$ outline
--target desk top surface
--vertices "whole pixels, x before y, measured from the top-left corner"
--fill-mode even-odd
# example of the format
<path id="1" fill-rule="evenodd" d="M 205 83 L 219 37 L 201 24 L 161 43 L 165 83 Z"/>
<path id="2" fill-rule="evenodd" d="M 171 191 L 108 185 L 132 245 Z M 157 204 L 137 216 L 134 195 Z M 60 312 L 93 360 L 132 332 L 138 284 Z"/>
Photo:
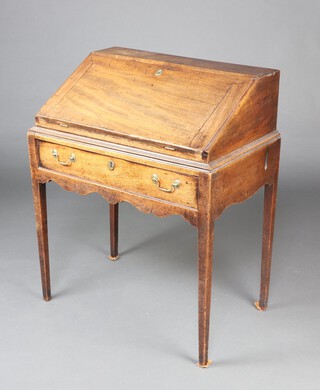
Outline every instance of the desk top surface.
<path id="1" fill-rule="evenodd" d="M 135 148 L 186 158 L 192 160 L 209 162 L 249 143 L 275 130 L 277 109 L 279 72 L 275 70 L 186 58 L 135 50 L 119 48 L 112 48 L 99 51 L 92 52 L 41 109 L 35 118 L 38 126 L 89 137 Z"/>

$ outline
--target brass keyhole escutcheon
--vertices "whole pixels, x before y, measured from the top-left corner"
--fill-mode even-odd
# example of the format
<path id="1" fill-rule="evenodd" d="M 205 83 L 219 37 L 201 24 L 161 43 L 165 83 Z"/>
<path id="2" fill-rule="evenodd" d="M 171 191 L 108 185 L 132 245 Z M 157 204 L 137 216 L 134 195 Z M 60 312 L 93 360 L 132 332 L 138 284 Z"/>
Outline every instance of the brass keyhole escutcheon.
<path id="1" fill-rule="evenodd" d="M 110 171 L 113 171 L 115 168 L 115 164 L 111 159 L 108 163 L 108 167 Z"/>
<path id="2" fill-rule="evenodd" d="M 163 74 L 163 70 L 162 69 L 158 69 L 154 74 L 156 76 L 161 76 Z"/>

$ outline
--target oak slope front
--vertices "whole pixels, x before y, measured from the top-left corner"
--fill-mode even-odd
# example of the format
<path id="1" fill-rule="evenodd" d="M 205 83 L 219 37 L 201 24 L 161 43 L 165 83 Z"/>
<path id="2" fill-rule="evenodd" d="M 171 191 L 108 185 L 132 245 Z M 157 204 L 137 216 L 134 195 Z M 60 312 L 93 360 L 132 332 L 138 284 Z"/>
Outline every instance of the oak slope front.
<path id="1" fill-rule="evenodd" d="M 199 310 L 199 366 L 208 367 L 209 315 L 210 311 L 214 222 L 229 205 L 243 201 L 265 186 L 265 199 L 260 299 L 256 305 L 261 310 L 267 309 L 280 149 L 280 136 L 276 129 L 279 77 L 277 70 L 207 61 L 115 47 L 91 53 L 41 109 L 37 115 L 35 126 L 28 131 L 29 151 L 39 249 L 43 294 L 45 300 L 51 299 L 45 187 L 47 182 L 54 181 L 67 190 L 84 195 L 94 191 L 99 193 L 110 203 L 110 259 L 118 259 L 118 204 L 123 201 L 130 202 L 143 212 L 163 216 L 178 214 L 198 228 Z"/>

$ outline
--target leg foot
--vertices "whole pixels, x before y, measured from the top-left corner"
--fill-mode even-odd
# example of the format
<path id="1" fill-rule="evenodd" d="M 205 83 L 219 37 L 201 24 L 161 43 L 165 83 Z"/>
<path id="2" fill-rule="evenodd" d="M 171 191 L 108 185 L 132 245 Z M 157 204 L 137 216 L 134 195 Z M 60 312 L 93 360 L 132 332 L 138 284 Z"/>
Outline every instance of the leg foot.
<path id="1" fill-rule="evenodd" d="M 109 254 L 108 259 L 112 261 L 116 261 L 121 257 L 119 255 L 114 257 L 110 255 Z"/>
<path id="2" fill-rule="evenodd" d="M 259 301 L 255 301 L 254 303 L 254 307 L 255 306 L 257 310 L 262 311 L 266 311 L 267 307 L 267 306 L 266 304 L 262 305 L 261 305 Z"/>
<path id="3" fill-rule="evenodd" d="M 212 365 L 212 361 L 210 360 L 208 360 L 206 364 L 203 364 L 197 363 L 197 366 L 201 368 L 207 368 Z"/>

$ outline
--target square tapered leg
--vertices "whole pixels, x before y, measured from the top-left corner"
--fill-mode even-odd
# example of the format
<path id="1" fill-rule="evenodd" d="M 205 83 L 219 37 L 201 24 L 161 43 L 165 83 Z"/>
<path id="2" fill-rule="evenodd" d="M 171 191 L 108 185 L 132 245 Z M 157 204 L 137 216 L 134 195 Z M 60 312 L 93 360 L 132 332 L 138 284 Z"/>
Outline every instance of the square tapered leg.
<path id="1" fill-rule="evenodd" d="M 260 298 L 255 304 L 256 308 L 259 310 L 265 311 L 267 309 L 269 292 L 270 282 L 271 266 L 274 229 L 276 207 L 277 191 L 277 177 L 274 183 L 265 185 L 264 212 L 263 233 L 262 250 L 261 273 Z"/>
<path id="2" fill-rule="evenodd" d="M 118 249 L 118 239 L 119 211 L 119 204 L 117 203 L 115 204 L 109 204 L 110 224 L 110 252 L 109 259 L 113 261 L 115 261 L 119 258 Z"/>
<path id="3" fill-rule="evenodd" d="M 48 235 L 47 220 L 46 191 L 46 185 L 33 180 L 32 186 L 33 188 L 33 193 L 37 234 L 38 242 L 39 255 L 40 265 L 43 297 L 45 301 L 49 301 L 51 298 L 50 275 L 49 260 Z"/>

